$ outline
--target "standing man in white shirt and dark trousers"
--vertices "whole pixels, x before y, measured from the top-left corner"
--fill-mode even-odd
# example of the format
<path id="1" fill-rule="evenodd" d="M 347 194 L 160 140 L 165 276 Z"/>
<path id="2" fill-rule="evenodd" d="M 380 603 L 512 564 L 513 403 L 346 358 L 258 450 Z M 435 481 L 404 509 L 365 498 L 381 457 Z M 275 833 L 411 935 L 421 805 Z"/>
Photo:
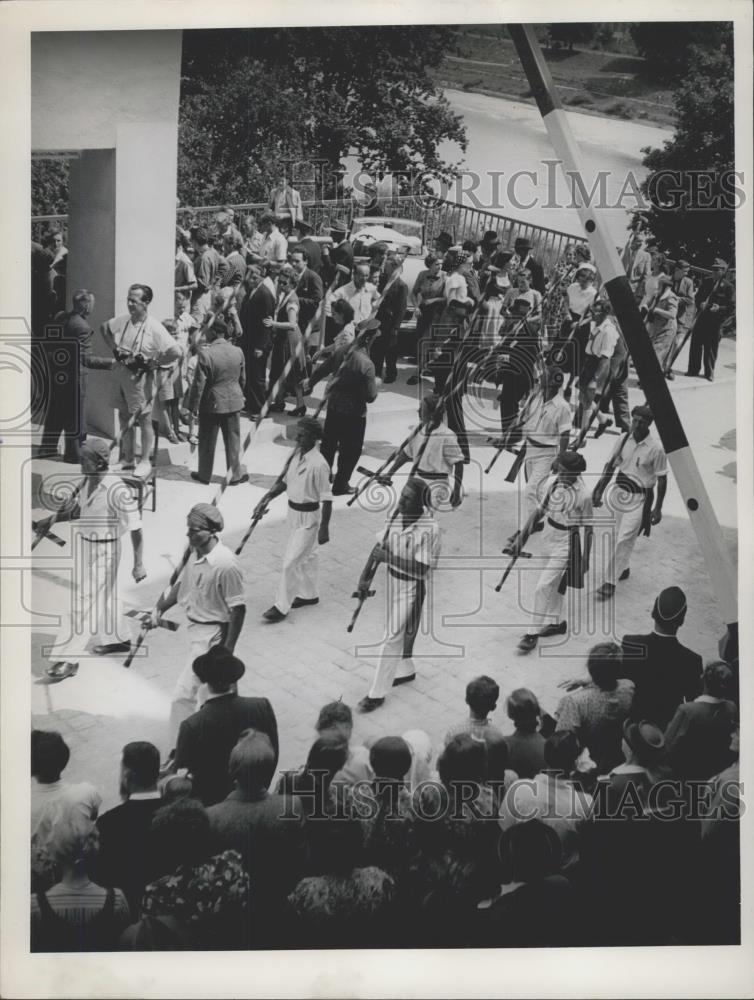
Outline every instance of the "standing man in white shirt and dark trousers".
<path id="1" fill-rule="evenodd" d="M 562 369 L 553 365 L 546 365 L 539 376 L 540 391 L 533 400 L 522 429 L 526 452 L 524 471 L 526 483 L 525 499 L 527 520 L 533 513 L 542 499 L 541 488 L 551 473 L 554 460 L 567 449 L 570 435 L 571 419 L 571 408 L 560 392 L 563 381 Z M 534 528 L 535 532 L 543 529 L 541 522 Z"/>
<path id="2" fill-rule="evenodd" d="M 615 594 L 616 582 L 628 579 L 630 572 L 630 557 L 639 534 L 643 532 L 648 536 L 652 525 L 660 524 L 662 508 L 667 487 L 667 459 L 662 446 L 649 432 L 654 417 L 647 405 L 633 407 L 630 436 L 622 443 L 617 444 L 610 458 L 620 457 L 613 489 L 621 495 L 620 504 L 616 503 L 613 508 L 618 521 L 614 549 L 611 554 L 604 582 L 596 594 L 602 599 L 610 599 Z M 603 495 L 596 489 L 592 500 L 595 507 L 602 506 Z M 655 485 L 658 489 L 655 504 L 652 508 Z"/>
<path id="3" fill-rule="evenodd" d="M 387 564 L 387 634 L 380 650 L 379 659 L 370 691 L 359 703 L 360 711 L 366 713 L 373 711 L 381 706 L 392 687 L 413 681 L 416 675 L 416 668 L 411 655 L 406 656 L 406 635 L 417 612 L 417 600 L 420 593 L 425 597 L 430 572 L 436 566 L 440 552 L 440 529 L 427 503 L 428 485 L 420 478 L 410 478 L 404 487 L 398 502 L 398 515 L 392 523 L 384 543 L 382 532 L 379 541 L 372 551 L 372 559 Z M 362 578 L 359 583 L 357 593 L 368 589 L 370 583 Z"/>
<path id="4" fill-rule="evenodd" d="M 318 604 L 318 547 L 329 542 L 329 526 L 332 510 L 332 496 L 329 465 L 316 446 L 323 433 L 322 424 L 313 417 L 303 417 L 297 424 L 296 446 L 298 454 L 294 456 L 283 479 L 275 484 L 258 504 L 255 513 L 263 513 L 271 499 L 287 491 L 288 497 L 288 521 L 291 531 L 284 555 L 282 573 L 274 604 L 262 615 L 270 624 L 282 621 L 292 608 L 299 608 Z"/>

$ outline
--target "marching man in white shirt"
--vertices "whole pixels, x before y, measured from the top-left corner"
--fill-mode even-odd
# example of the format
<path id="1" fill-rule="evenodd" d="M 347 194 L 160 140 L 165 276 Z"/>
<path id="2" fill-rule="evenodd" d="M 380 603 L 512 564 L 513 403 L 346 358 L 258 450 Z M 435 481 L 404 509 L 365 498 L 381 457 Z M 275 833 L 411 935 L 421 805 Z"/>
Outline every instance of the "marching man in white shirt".
<path id="1" fill-rule="evenodd" d="M 414 659 L 406 655 L 405 646 L 406 635 L 416 611 L 418 596 L 425 596 L 430 572 L 438 561 L 440 550 L 440 529 L 426 503 L 427 485 L 422 479 L 412 478 L 406 483 L 398 502 L 399 513 L 391 525 L 386 542 L 382 543 L 383 532 L 379 536 L 380 540 L 372 552 L 372 559 L 387 564 L 388 599 L 387 612 L 387 636 L 382 646 L 372 685 L 368 695 L 359 702 L 361 712 L 371 712 L 381 706 L 391 688 L 414 680 L 416 673 Z M 357 589 L 357 594 L 369 588 L 369 583 L 362 578 Z"/>
<path id="2" fill-rule="evenodd" d="M 262 615 L 270 624 L 282 621 L 291 609 L 318 604 L 318 547 L 329 542 L 329 526 L 332 510 L 332 494 L 330 480 L 330 467 L 316 446 L 323 433 L 322 424 L 313 417 L 303 417 L 297 424 L 296 442 L 298 454 L 292 460 L 282 482 L 276 483 L 258 504 L 254 514 L 263 513 L 270 501 L 285 491 L 288 495 L 288 521 L 291 531 L 283 558 L 283 568 L 274 604 Z"/>
<path id="3" fill-rule="evenodd" d="M 571 422 L 571 409 L 560 391 L 563 381 L 562 369 L 553 365 L 548 365 L 543 368 L 540 378 L 540 391 L 533 400 L 522 430 L 526 447 L 525 469 L 526 489 L 526 513 L 527 519 L 533 514 L 542 498 L 541 488 L 550 475 L 555 458 L 565 452 L 569 441 Z M 544 527 L 540 524 L 533 530 L 540 531 Z"/>
<path id="4" fill-rule="evenodd" d="M 590 326 L 585 348 L 582 368 L 579 374 L 579 385 L 582 429 L 588 426 L 591 408 L 596 396 L 602 394 L 606 387 L 610 372 L 611 360 L 620 336 L 618 330 L 609 314 L 611 308 L 602 298 L 593 303 L 592 309 L 593 321 Z M 595 436 L 599 437 L 607 425 L 608 419 L 606 415 L 598 413 L 600 425 Z M 581 446 L 585 446 L 585 439 Z"/>
<path id="5" fill-rule="evenodd" d="M 667 487 L 667 459 L 662 446 L 649 432 L 654 417 L 647 405 L 633 407 L 630 437 L 623 443 L 617 443 L 611 458 L 620 456 L 613 488 L 621 499 L 613 504 L 607 503 L 614 511 L 618 521 L 615 543 L 603 584 L 596 594 L 603 600 L 612 598 L 616 588 L 616 580 L 626 580 L 630 573 L 630 558 L 637 538 L 642 532 L 649 536 L 651 526 L 660 523 L 662 508 Z M 601 506 L 603 498 L 601 493 L 595 488 L 593 503 L 595 507 Z M 653 508 L 654 489 L 657 485 L 657 497 Z"/>
<path id="6" fill-rule="evenodd" d="M 428 483 L 439 482 L 447 484 L 450 474 L 454 474 L 454 484 L 450 497 L 450 502 L 453 507 L 459 507 L 462 501 L 462 484 L 465 459 L 456 435 L 447 425 L 443 416 L 442 421 L 427 435 L 421 430 L 416 433 L 396 458 L 391 470 L 391 476 L 408 462 L 413 462 L 428 437 L 421 459 L 420 468 L 414 473 Z M 424 426 L 434 417 L 438 401 L 436 393 L 423 397 L 419 412 L 421 420 L 420 428 Z"/>

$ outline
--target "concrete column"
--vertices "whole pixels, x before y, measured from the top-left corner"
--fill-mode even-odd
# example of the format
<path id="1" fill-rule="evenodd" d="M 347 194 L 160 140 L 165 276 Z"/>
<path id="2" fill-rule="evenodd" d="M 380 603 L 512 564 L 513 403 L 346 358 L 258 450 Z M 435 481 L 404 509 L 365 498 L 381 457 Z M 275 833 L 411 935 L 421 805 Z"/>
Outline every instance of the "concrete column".
<path id="1" fill-rule="evenodd" d="M 70 172 L 68 223 L 67 300 L 66 308 L 70 308 L 72 292 L 83 287 L 95 294 L 95 308 L 89 319 L 94 331 L 93 350 L 95 354 L 111 356 L 99 333 L 100 325 L 114 315 L 115 238 L 116 228 L 115 200 L 116 184 L 116 154 L 114 149 L 83 150 L 80 159 L 71 161 Z M 90 371 L 87 378 L 86 417 L 87 431 L 111 438 L 114 432 L 113 408 L 110 402 L 109 376 L 108 372 Z"/>

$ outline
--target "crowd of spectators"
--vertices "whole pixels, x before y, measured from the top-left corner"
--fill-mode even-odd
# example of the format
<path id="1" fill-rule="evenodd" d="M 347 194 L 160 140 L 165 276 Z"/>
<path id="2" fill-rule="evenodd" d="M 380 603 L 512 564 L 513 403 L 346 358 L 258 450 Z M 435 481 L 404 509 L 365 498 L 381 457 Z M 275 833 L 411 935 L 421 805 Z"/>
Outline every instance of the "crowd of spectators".
<path id="1" fill-rule="evenodd" d="M 323 706 L 313 728 L 311 749 L 299 769 L 278 773 L 278 727 L 273 710 L 252 730 L 241 713 L 225 712 L 225 729 L 193 727 L 195 761 L 212 760 L 198 783 L 190 769 L 161 778 L 159 750 L 143 740 L 122 748 L 119 806 L 100 814 L 101 794 L 90 784 L 64 780 L 70 750 L 57 731 L 32 731 L 31 940 L 37 951 L 291 949 L 358 947 L 498 947 L 608 945 L 735 944 L 739 934 L 738 660 L 707 663 L 677 640 L 684 614 L 668 622 L 657 611 L 665 605 L 661 594 L 655 605 L 653 632 L 593 646 L 586 662 L 588 677 L 571 679 L 552 717 L 542 711 L 536 693 L 523 687 L 509 692 L 499 711 L 500 687 L 492 676 L 477 676 L 466 686 L 467 715 L 452 719 L 437 756 L 426 732 L 385 733 L 365 747 L 354 740 L 351 708 L 340 700 Z M 233 684 L 214 691 L 210 704 L 239 698 Z M 216 646 L 208 657 L 225 662 L 232 654 Z"/>

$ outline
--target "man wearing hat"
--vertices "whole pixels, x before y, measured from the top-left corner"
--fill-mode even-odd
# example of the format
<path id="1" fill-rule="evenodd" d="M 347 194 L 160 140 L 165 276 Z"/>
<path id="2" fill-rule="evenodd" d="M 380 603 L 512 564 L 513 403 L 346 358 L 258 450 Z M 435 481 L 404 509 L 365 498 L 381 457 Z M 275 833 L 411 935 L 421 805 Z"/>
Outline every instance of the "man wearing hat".
<path id="1" fill-rule="evenodd" d="M 679 300 L 673 289 L 673 279 L 665 273 L 660 273 L 657 277 L 657 290 L 649 306 L 646 316 L 646 324 L 658 361 L 663 369 L 674 344 L 677 330 L 677 317 L 679 305 Z"/>
<path id="2" fill-rule="evenodd" d="M 498 233 L 494 231 L 485 232 L 479 245 L 480 253 L 479 259 L 476 263 L 476 268 L 480 273 L 484 273 L 487 267 L 493 263 L 493 259 L 498 251 L 500 246 L 500 239 Z"/>
<path id="3" fill-rule="evenodd" d="M 528 237 L 517 237 L 514 244 L 514 250 L 519 259 L 519 269 L 529 271 L 531 275 L 531 283 L 533 288 L 542 295 L 544 295 L 546 286 L 543 266 L 535 258 L 532 254 L 532 245 Z"/>
<path id="4" fill-rule="evenodd" d="M 655 600 L 651 614 L 654 624 L 651 632 L 644 634 L 625 634 L 621 640 L 623 650 L 622 675 L 634 682 L 635 690 L 632 717 L 649 719 L 664 731 L 682 701 L 692 702 L 701 692 L 703 664 L 702 657 L 678 641 L 677 634 L 684 623 L 687 611 L 686 595 L 677 585 L 662 590 Z"/>
<path id="5" fill-rule="evenodd" d="M 198 349 L 196 372 L 191 388 L 187 406 L 191 413 L 198 418 L 198 471 L 191 473 L 192 479 L 208 484 L 212 476 L 218 431 L 222 432 L 225 449 L 227 470 L 232 473 L 231 486 L 248 481 L 248 475 L 240 461 L 240 413 L 245 407 L 244 391 L 246 382 L 244 352 L 226 340 L 227 329 L 223 316 L 217 316 L 205 332 L 206 344 Z"/>
<path id="6" fill-rule="evenodd" d="M 229 772 L 230 755 L 241 734 L 248 730 L 265 733 L 273 748 L 276 768 L 278 755 L 278 729 L 274 709 L 267 698 L 238 696 L 236 685 L 245 672 L 245 664 L 222 645 L 215 645 L 193 661 L 192 668 L 197 684 L 203 685 L 207 693 L 203 707 L 180 723 L 172 770 L 187 769 L 194 780 L 192 794 L 208 807 L 223 800 L 232 790 L 232 779 Z"/>
<path id="7" fill-rule="evenodd" d="M 693 377 L 699 375 L 702 362 L 704 367 L 704 377 L 710 381 L 714 381 L 714 372 L 721 335 L 721 329 L 726 319 L 735 312 L 735 291 L 732 284 L 724 278 L 728 264 L 718 257 L 713 263 L 713 276 L 703 280 L 696 296 L 697 316 L 692 334 L 687 375 Z"/>
<path id="8" fill-rule="evenodd" d="M 329 542 L 329 528 L 333 497 L 330 481 L 330 467 L 316 445 L 323 435 L 322 424 L 313 417 L 304 417 L 297 423 L 296 452 L 282 481 L 276 482 L 255 508 L 254 515 L 263 514 L 271 500 L 287 490 L 288 496 L 288 523 L 291 530 L 284 555 L 282 573 L 274 604 L 262 616 L 270 623 L 281 622 L 292 608 L 299 608 L 318 604 L 318 547 Z"/>
<path id="9" fill-rule="evenodd" d="M 636 795 L 642 803 L 646 804 L 650 788 L 659 780 L 671 776 L 666 762 L 665 741 L 662 730 L 650 720 L 644 719 L 636 722 L 629 718 L 623 722 L 621 747 L 625 762 L 616 766 L 604 777 L 598 779 L 607 785 L 606 797 L 607 817 L 615 816 L 617 820 L 623 819 L 619 808 L 628 801 L 633 802 L 630 808 L 635 809 Z M 629 792 L 634 793 L 628 799 Z"/>
<path id="10" fill-rule="evenodd" d="M 564 451 L 553 464 L 558 488 L 554 491 L 545 514 L 546 524 L 543 536 L 543 551 L 548 552 L 548 560 L 541 573 L 535 589 L 534 606 L 530 631 L 523 636 L 517 647 L 523 653 L 528 653 L 536 647 L 539 638 L 567 634 L 568 622 L 561 619 L 564 596 L 567 588 L 583 589 L 583 579 L 588 569 L 592 542 L 592 500 L 580 474 L 586 469 L 585 459 L 578 452 Z M 583 549 L 580 532 L 584 528 Z"/>
<path id="11" fill-rule="evenodd" d="M 347 239 L 348 233 L 348 227 L 344 221 L 336 219 L 331 221 L 330 228 L 330 234 L 333 244 L 331 249 L 326 243 L 322 247 L 322 278 L 325 285 L 331 284 L 336 275 L 336 269 L 339 264 L 350 272 L 354 269 L 354 253 L 352 243 Z"/>
<path id="12" fill-rule="evenodd" d="M 81 470 L 86 478 L 86 484 L 76 504 L 54 514 L 56 521 L 78 519 L 78 535 L 81 539 L 82 560 L 77 561 L 77 579 L 73 581 L 77 593 L 71 593 L 71 612 L 63 616 L 56 640 L 48 652 L 53 664 L 44 671 L 51 681 L 58 682 L 77 674 L 80 659 L 85 655 L 89 640 L 94 636 L 97 643 L 91 651 L 96 655 L 127 653 L 130 649 L 128 624 L 122 614 L 116 591 L 121 549 L 121 539 L 126 532 L 130 533 L 134 556 L 132 576 L 137 584 L 147 576 L 142 563 L 143 541 L 138 504 L 130 488 L 117 476 L 108 474 L 111 447 L 109 442 L 90 436 L 80 449 Z M 103 631 L 107 623 L 115 623 L 115 627 L 106 636 Z M 42 531 L 52 516 L 37 526 Z"/>
<path id="13" fill-rule="evenodd" d="M 196 558 L 190 558 L 183 573 L 165 598 L 161 596 L 146 623 L 148 627 L 156 628 L 163 614 L 178 602 L 186 611 L 189 654 L 188 661 L 177 681 L 171 703 L 171 729 L 174 736 L 181 721 L 196 711 L 198 695 L 201 701 L 200 682 L 193 669 L 194 660 L 218 644 L 233 652 L 245 618 L 244 577 L 237 557 L 217 538 L 224 525 L 222 514 L 216 507 L 207 503 L 200 503 L 193 506 L 187 517 L 187 538 Z"/>
<path id="14" fill-rule="evenodd" d="M 694 300 L 695 292 L 693 281 L 689 275 L 690 267 L 689 262 L 682 259 L 676 262 L 672 274 L 672 287 L 679 303 L 677 317 L 677 332 L 675 340 L 668 354 L 665 366 L 666 377 L 670 380 L 674 379 L 674 375 L 671 369 L 671 365 L 675 352 L 685 340 L 692 325 L 695 311 L 695 304 Z"/>
<path id="15" fill-rule="evenodd" d="M 651 527 L 661 521 L 661 513 L 667 486 L 667 460 L 663 448 L 650 432 L 653 415 L 647 405 L 633 407 L 630 436 L 624 441 L 617 442 L 610 460 L 615 462 L 617 473 L 614 486 L 620 499 L 608 504 L 616 519 L 614 548 L 610 555 L 604 582 L 596 594 L 602 599 L 610 599 L 615 591 L 616 580 L 628 579 L 630 558 L 638 535 L 643 533 L 649 536 Z M 603 498 L 598 486 L 594 491 L 593 502 L 595 507 L 601 507 Z M 657 497 L 653 508 L 654 489 L 657 485 Z"/>

